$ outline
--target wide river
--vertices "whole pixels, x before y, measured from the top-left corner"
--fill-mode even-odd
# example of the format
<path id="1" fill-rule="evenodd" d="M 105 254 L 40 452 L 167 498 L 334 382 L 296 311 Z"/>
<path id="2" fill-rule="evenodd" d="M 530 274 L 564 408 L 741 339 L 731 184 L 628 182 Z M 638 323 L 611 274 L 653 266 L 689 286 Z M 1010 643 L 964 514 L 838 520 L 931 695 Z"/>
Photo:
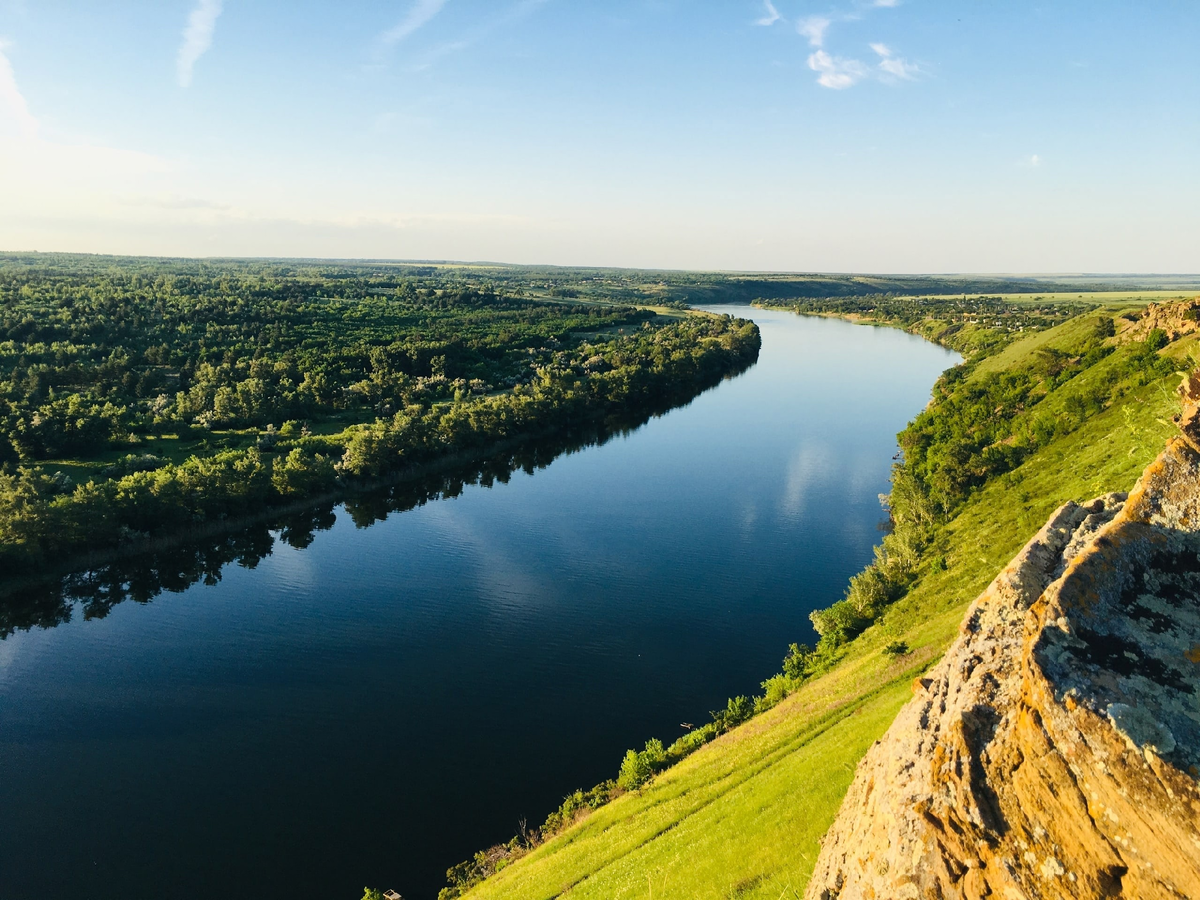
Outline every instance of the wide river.
<path id="1" fill-rule="evenodd" d="M 896 432 L 924 406 L 935 377 L 958 357 L 898 331 L 740 307 L 716 309 L 753 318 L 762 327 L 763 348 L 755 367 L 637 429 L 555 459 L 550 465 L 393 514 L 369 527 L 357 527 L 343 506 L 304 550 L 279 540 L 255 568 L 227 565 L 219 577 L 86 619 L 78 607 L 64 625 L 16 632 L 0 642 L 0 899 L 174 900 L 178 898 L 358 900 L 363 885 L 394 888 L 410 900 L 435 897 L 447 867 L 541 819 L 571 790 L 614 776 L 624 751 L 655 735 L 668 742 L 777 670 L 790 641 L 813 642 L 808 612 L 837 600 L 878 539 Z"/>

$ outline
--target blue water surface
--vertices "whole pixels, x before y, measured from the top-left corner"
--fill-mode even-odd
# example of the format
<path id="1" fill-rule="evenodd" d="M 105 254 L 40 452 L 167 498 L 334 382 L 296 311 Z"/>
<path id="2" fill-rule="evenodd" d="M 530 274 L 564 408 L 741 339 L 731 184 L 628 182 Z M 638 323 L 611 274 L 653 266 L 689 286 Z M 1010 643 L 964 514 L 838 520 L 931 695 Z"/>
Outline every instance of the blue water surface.
<path id="1" fill-rule="evenodd" d="M 77 896 L 100 900 L 268 897 L 357 900 L 364 884 L 398 889 L 409 900 L 435 897 L 447 867 L 516 832 L 521 818 L 535 825 L 571 790 L 614 776 L 623 752 L 655 735 L 668 742 L 777 670 L 790 641 L 813 641 L 808 612 L 838 599 L 877 541 L 897 431 L 926 404 L 932 383 L 956 355 L 898 331 L 741 307 L 720 309 L 756 319 L 764 336 L 756 366 L 629 434 L 559 457 L 548 467 L 420 506 L 359 529 L 339 507 L 336 523 L 301 551 L 279 542 L 255 569 L 227 566 L 218 583 L 115 606 L 106 617 L 14 634 L 0 642 L 0 897 L 15 900 Z"/>

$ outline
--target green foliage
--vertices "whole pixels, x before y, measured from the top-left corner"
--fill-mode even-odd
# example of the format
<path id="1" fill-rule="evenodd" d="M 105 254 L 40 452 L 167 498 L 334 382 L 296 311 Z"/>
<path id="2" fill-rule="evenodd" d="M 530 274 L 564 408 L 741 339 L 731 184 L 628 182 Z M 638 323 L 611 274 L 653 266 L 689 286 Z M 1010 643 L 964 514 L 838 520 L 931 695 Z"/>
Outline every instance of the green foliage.
<path id="1" fill-rule="evenodd" d="M 388 265 L 306 266 L 276 263 L 222 263 L 70 258 L 59 264 L 0 255 L 0 561 L 9 571 L 32 570 L 82 551 L 107 551 L 303 499 L 486 453 L 498 445 L 569 429 L 615 414 L 630 415 L 666 409 L 754 361 L 760 348 L 757 328 L 748 321 L 699 315 L 663 319 L 635 307 L 536 301 L 436 269 Z M 43 472 L 42 461 L 72 456 L 77 486 Z M 151 443 L 169 448 L 169 456 L 127 453 L 112 463 L 110 448 Z"/>
<path id="2" fill-rule="evenodd" d="M 1169 337 L 1162 329 L 1154 328 L 1147 335 L 1145 342 L 1146 349 L 1150 352 L 1155 352 L 1164 348 L 1170 343 Z"/>
<path id="3" fill-rule="evenodd" d="M 364 888 L 364 894 L 361 900 L 383 900 L 383 891 L 378 889 Z"/>
<path id="4" fill-rule="evenodd" d="M 789 309 L 799 313 L 847 317 L 899 327 L 956 350 L 969 357 L 993 355 L 1027 332 L 1051 328 L 1083 312 L 1086 307 L 1077 303 L 1046 302 L 1035 306 L 1014 304 L 999 296 L 904 296 L 905 292 L 896 291 L 884 293 L 861 293 L 857 295 L 786 299 L 764 297 L 755 301 L 757 305 Z"/>
<path id="5" fill-rule="evenodd" d="M 281 497 L 311 496 L 333 490 L 336 486 L 337 475 L 334 464 L 326 457 L 319 453 L 308 454 L 302 447 L 295 447 L 285 456 L 277 456 L 273 463 L 271 480 L 275 492 Z"/>
<path id="6" fill-rule="evenodd" d="M 618 786 L 624 790 L 635 790 L 647 782 L 653 775 L 667 764 L 667 754 L 661 741 L 655 737 L 646 742 L 645 748 L 641 751 L 629 750 L 624 758 L 616 781 Z"/>
<path id="7" fill-rule="evenodd" d="M 811 667 L 815 672 L 836 660 L 842 647 L 871 624 L 911 588 L 920 575 L 920 562 L 927 548 L 938 544 L 940 531 L 981 488 L 1015 469 L 1040 449 L 1073 432 L 1131 392 L 1172 372 L 1177 364 L 1155 352 L 1166 344 L 1151 340 L 1114 347 L 1108 344 L 1112 319 L 1100 319 L 1101 327 L 1061 326 L 1061 339 L 1055 344 L 1028 339 L 1028 351 L 1019 355 L 1020 342 L 1004 355 L 1011 358 L 1004 367 L 978 367 L 982 353 L 946 373 L 934 387 L 932 403 L 899 435 L 903 458 L 893 468 L 891 493 L 886 499 L 891 529 L 875 552 L 874 562 L 851 580 L 845 599 L 810 615 L 820 639 Z M 926 567 L 934 573 L 947 569 L 946 555 L 934 552 Z"/>
<path id="8" fill-rule="evenodd" d="M 808 663 L 812 653 L 811 649 L 805 644 L 791 643 L 789 647 L 789 651 L 783 662 L 782 673 L 786 678 L 799 681 L 807 675 Z"/>
<path id="9" fill-rule="evenodd" d="M 573 824 L 585 815 L 604 805 L 619 793 L 617 781 L 609 780 L 587 791 L 577 790 L 567 796 L 559 808 L 548 816 L 540 831 L 540 840 L 546 840 Z"/>

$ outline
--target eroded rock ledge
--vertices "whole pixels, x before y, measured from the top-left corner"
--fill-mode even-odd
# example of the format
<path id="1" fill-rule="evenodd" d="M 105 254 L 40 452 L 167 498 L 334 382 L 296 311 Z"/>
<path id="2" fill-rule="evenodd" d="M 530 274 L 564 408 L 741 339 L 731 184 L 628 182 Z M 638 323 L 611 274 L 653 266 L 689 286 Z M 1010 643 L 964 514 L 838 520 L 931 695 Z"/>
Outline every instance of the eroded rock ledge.
<path id="1" fill-rule="evenodd" d="M 1172 440 L 1130 493 L 1062 507 L 968 610 L 960 635 L 938 667 L 914 684 L 914 698 L 861 763 L 839 815 L 826 837 L 805 897 L 814 900 L 865 898 L 1200 898 L 1200 426 L 1200 376 L 1183 385 L 1182 436 Z"/>

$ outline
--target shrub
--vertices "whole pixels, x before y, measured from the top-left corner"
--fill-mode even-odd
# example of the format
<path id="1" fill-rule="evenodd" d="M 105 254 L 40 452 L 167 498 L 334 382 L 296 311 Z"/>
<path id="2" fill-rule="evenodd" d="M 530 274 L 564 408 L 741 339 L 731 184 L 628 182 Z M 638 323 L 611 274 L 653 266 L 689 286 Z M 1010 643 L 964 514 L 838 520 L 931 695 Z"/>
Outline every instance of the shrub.
<path id="1" fill-rule="evenodd" d="M 661 741 L 655 737 L 647 741 L 643 751 L 628 750 L 625 756 L 617 780 L 617 785 L 625 790 L 635 790 L 647 782 L 654 774 L 667 764 L 667 754 Z"/>
<path id="2" fill-rule="evenodd" d="M 617 781 L 609 780 L 587 791 L 577 790 L 565 798 L 559 808 L 548 816 L 542 827 L 535 837 L 538 842 L 546 840 L 572 824 L 582 816 L 608 802 L 618 791 Z"/>
<path id="3" fill-rule="evenodd" d="M 331 490 L 336 483 L 336 472 L 333 462 L 321 454 L 308 455 L 300 448 L 294 448 L 284 457 L 276 457 L 272 469 L 272 485 L 279 496 L 288 497 L 311 495 Z"/>
<path id="4" fill-rule="evenodd" d="M 787 655 L 783 661 L 782 672 L 787 678 L 797 680 L 803 679 L 808 673 L 807 669 L 812 653 L 811 649 L 805 644 L 790 643 Z"/>

